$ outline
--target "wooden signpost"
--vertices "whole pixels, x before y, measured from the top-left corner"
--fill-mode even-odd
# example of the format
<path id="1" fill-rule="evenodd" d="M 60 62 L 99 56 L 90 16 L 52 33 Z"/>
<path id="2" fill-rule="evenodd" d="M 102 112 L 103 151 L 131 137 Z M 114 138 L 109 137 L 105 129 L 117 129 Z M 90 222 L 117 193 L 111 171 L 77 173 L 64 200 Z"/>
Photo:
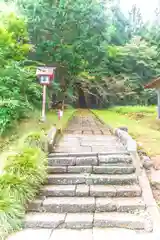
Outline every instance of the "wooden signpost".
<path id="1" fill-rule="evenodd" d="M 46 119 L 46 90 L 47 86 L 51 84 L 51 83 L 54 79 L 54 74 L 55 68 L 53 67 L 46 67 L 42 66 L 44 67 L 38 67 L 36 72 L 36 76 L 38 77 L 40 83 L 43 87 L 42 100 L 42 117 L 41 119 L 43 123 Z"/>

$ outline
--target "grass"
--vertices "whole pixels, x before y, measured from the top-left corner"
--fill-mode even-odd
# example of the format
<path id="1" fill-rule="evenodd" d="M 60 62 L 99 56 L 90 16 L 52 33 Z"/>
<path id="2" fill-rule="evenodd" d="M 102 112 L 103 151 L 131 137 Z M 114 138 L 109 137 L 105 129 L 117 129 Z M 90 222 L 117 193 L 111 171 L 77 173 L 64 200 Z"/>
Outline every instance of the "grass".
<path id="1" fill-rule="evenodd" d="M 129 132 L 137 141 L 140 147 L 141 148 L 145 150 L 150 156 L 153 156 L 160 155 L 160 150 L 159 146 L 160 140 L 160 120 L 157 119 L 157 111 L 155 106 L 148 106 L 150 107 L 142 106 L 128 106 L 124 107 L 117 107 L 106 110 L 94 110 L 95 113 L 106 123 L 110 125 L 114 128 L 125 126 L 128 127 Z"/>
<path id="2" fill-rule="evenodd" d="M 54 124 L 56 126 L 58 122 L 58 118 L 56 113 L 55 111 L 49 112 L 47 114 L 46 121 L 47 122 L 43 123 L 39 121 L 40 117 L 40 112 L 36 111 L 35 112 L 31 114 L 31 115 L 28 119 L 24 119 L 20 122 L 17 123 L 14 128 L 9 130 L 6 134 L 6 135 L 2 137 L 1 135 L 0 140 L 0 152 L 1 152 L 7 149 L 9 145 L 17 145 L 17 139 L 19 139 L 30 132 L 35 131 L 45 131 L 49 130 Z M 65 110 L 64 115 L 64 116 L 62 119 L 61 124 L 64 128 L 68 121 L 68 120 L 75 110 L 73 109 L 72 109 Z"/>

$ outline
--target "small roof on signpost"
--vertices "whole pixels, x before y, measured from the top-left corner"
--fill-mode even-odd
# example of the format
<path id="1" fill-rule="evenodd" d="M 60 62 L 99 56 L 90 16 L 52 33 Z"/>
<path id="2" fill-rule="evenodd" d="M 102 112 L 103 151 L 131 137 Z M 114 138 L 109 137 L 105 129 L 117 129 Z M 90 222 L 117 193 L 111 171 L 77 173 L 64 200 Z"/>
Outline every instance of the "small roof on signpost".
<path id="1" fill-rule="evenodd" d="M 158 77 L 154 79 L 149 83 L 144 86 L 144 88 L 149 88 L 147 89 L 151 88 L 155 88 L 156 89 L 160 88 L 160 77 Z"/>
<path id="2" fill-rule="evenodd" d="M 38 67 L 37 68 L 36 75 L 39 76 L 46 75 L 50 76 L 54 74 L 53 73 L 56 68 L 54 67 L 40 66 Z"/>

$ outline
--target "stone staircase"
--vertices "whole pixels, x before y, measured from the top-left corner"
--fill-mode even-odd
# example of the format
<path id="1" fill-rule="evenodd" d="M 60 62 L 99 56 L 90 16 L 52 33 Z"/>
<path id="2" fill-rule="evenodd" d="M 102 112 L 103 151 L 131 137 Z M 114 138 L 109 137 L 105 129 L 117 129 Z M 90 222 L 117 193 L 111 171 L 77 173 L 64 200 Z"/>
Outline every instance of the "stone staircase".
<path id="1" fill-rule="evenodd" d="M 142 197 L 142 192 L 135 175 L 135 168 L 133 167 L 132 160 L 129 154 L 125 153 L 120 154 L 108 153 L 92 153 L 53 153 L 48 156 L 48 179 L 45 185 L 41 188 L 39 197 L 29 205 L 24 224 L 25 224 L 25 228 L 40 228 L 55 229 L 59 228 L 72 229 L 89 229 L 94 227 L 103 228 L 125 228 L 137 230 L 145 230 L 148 223 L 148 216 L 145 204 Z"/>

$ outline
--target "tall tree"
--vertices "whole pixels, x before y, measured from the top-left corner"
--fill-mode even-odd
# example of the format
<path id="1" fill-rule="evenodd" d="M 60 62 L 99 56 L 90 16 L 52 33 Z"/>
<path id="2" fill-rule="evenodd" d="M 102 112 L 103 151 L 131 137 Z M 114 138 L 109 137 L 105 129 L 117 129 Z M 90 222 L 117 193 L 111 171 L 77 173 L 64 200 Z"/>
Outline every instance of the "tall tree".
<path id="1" fill-rule="evenodd" d="M 110 36 L 113 31 L 110 13 L 106 5 L 106 1 L 96 0 L 66 0 L 68 1 L 60 0 L 55 1 L 45 0 L 34 0 L 36 1 L 28 0 L 27 2 L 24 0 L 18 0 L 16 1 L 22 12 L 28 19 L 30 37 L 33 44 L 34 44 L 35 50 L 31 57 L 47 64 L 56 65 L 57 69 L 56 70 L 58 80 L 65 89 L 71 88 L 75 81 L 77 81 L 77 76 L 82 72 L 90 72 L 90 74 L 96 75 L 96 69 L 103 60 L 106 49 L 106 45 L 110 40 Z"/>

